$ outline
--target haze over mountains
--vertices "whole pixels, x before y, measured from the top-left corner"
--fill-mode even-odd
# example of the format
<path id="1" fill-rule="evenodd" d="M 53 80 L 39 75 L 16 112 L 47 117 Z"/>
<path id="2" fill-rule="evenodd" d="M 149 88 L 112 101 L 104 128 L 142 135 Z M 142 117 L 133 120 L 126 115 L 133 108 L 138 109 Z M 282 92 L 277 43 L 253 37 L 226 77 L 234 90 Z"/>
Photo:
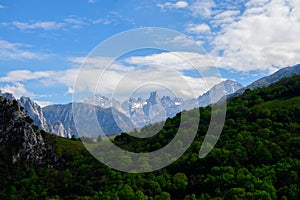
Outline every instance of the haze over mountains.
<path id="1" fill-rule="evenodd" d="M 131 98 L 126 101 L 121 103 L 116 100 L 100 95 L 96 95 L 85 100 L 83 104 L 88 104 L 97 107 L 97 116 L 105 134 L 113 134 L 131 130 L 138 127 L 142 127 L 156 122 L 160 122 L 173 117 L 183 110 L 189 110 L 198 107 L 204 107 L 220 100 L 224 96 L 218 96 L 219 91 L 221 86 L 224 87 L 224 92 L 229 98 L 240 95 L 247 89 L 252 89 L 266 86 L 284 77 L 289 77 L 300 72 L 300 64 L 292 67 L 287 67 L 280 70 L 269 76 L 260 79 L 245 87 L 235 81 L 227 80 L 214 86 L 208 91 L 196 99 L 183 100 L 179 98 L 173 98 L 169 96 L 159 96 L 159 93 L 155 91 L 150 94 L 149 98 L 145 99 L 140 97 L 136 98 Z M 21 97 L 18 101 L 19 105 L 23 107 L 29 117 L 33 119 L 35 125 L 39 127 L 42 130 L 53 133 L 60 136 L 69 138 L 73 135 L 77 135 L 76 127 L 74 123 L 72 109 L 72 103 L 61 105 L 52 105 L 42 108 L 36 103 L 29 98 L 25 97 Z M 11 94 L 5 93 L 1 95 L 13 100 L 14 98 Z M 214 96 L 213 100 L 210 98 Z M 118 122 L 115 121 L 116 118 Z"/>
<path id="2" fill-rule="evenodd" d="M 176 97 L 164 96 L 161 97 L 157 91 L 153 91 L 146 100 L 140 97 L 136 98 L 131 98 L 126 101 L 121 103 L 114 99 L 111 99 L 101 95 L 96 95 L 85 100 L 83 104 L 90 105 L 97 107 L 97 115 L 102 128 L 105 134 L 113 134 L 131 130 L 135 128 L 142 127 L 156 122 L 160 122 L 173 117 L 178 113 L 184 110 L 189 110 L 201 106 L 206 106 L 219 100 L 222 96 L 218 96 L 215 101 L 210 101 L 210 94 L 215 94 L 222 83 L 220 83 L 212 87 L 209 91 L 195 99 L 184 100 Z M 74 122 L 72 110 L 72 103 L 61 105 L 52 105 L 42 108 L 28 97 L 21 97 L 18 101 L 19 105 L 23 107 L 28 115 L 33 119 L 35 125 L 39 127 L 42 130 L 53 133 L 60 136 L 69 138 L 73 135 L 79 136 L 78 135 Z M 230 94 L 243 87 L 242 85 L 233 81 L 227 80 L 223 82 L 225 91 L 225 94 Z M 5 93 L 5 95 L 12 99 L 15 99 L 11 94 Z M 115 119 L 119 120 L 116 123 Z"/>
<path id="3" fill-rule="evenodd" d="M 217 144 L 205 158 L 199 159 L 198 152 L 205 136 L 205 131 L 208 127 L 211 115 L 210 107 L 195 109 L 186 112 L 188 116 L 188 123 L 192 123 L 195 112 L 200 112 L 202 116 L 197 128 L 197 135 L 187 151 L 177 160 L 169 166 L 154 172 L 138 174 L 134 173 L 126 173 L 104 166 L 95 159 L 98 155 L 90 155 L 80 140 L 74 138 L 70 139 L 63 138 L 38 130 L 16 101 L 0 96 L 0 155 L 0 199 L 134 199 L 138 196 L 142 199 L 201 199 L 285 199 L 298 200 L 300 196 L 299 187 L 299 168 L 300 122 L 299 118 L 300 110 L 300 75 L 289 78 L 285 78 L 263 89 L 247 91 L 242 95 L 228 101 L 228 110 L 224 127 Z M 163 128 L 153 138 L 141 139 L 125 133 L 119 135 L 110 140 L 116 145 L 125 150 L 138 153 L 155 151 L 168 144 L 178 133 L 177 129 L 182 113 L 168 120 Z M 133 156 L 126 156 L 111 152 L 110 156 L 121 161 L 129 170 L 134 166 L 146 169 L 151 169 L 151 162 L 147 159 L 135 160 Z M 92 151 L 96 152 L 106 145 L 107 141 L 86 140 Z M 154 129 L 156 124 L 145 127 L 141 131 L 141 135 Z M 159 156 L 155 162 L 162 162 L 169 153 Z M 186 127 L 188 134 L 192 127 Z"/>

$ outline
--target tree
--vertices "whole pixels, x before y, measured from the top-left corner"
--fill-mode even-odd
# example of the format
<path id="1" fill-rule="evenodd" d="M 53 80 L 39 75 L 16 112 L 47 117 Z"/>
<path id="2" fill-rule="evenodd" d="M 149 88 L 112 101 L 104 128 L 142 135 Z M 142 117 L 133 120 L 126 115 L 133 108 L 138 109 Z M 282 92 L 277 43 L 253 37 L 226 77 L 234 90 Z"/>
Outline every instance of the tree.
<path id="1" fill-rule="evenodd" d="M 182 190 L 187 188 L 188 184 L 188 179 L 184 173 L 176 173 L 174 176 L 173 180 L 174 184 L 174 188 L 177 189 Z"/>
<path id="2" fill-rule="evenodd" d="M 163 192 L 159 195 L 156 195 L 154 198 L 154 200 L 171 200 L 171 195 L 167 192 Z"/>
<path id="3" fill-rule="evenodd" d="M 118 195 L 121 200 L 131 200 L 135 198 L 135 194 L 132 188 L 127 184 L 126 183 L 120 191 L 119 191 Z"/>
<path id="4" fill-rule="evenodd" d="M 246 194 L 245 189 L 243 188 L 233 188 L 229 190 L 225 195 L 225 196 L 224 200 L 235 200 L 244 199 Z"/>

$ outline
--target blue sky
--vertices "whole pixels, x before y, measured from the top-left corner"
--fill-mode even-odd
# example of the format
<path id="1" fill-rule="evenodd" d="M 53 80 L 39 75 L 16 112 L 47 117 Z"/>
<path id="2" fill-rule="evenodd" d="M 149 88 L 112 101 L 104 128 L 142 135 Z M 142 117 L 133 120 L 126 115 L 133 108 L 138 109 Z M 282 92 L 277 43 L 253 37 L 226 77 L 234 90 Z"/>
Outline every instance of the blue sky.
<path id="1" fill-rule="evenodd" d="M 14 94 L 17 98 L 21 96 L 28 96 L 37 101 L 42 105 L 71 102 L 74 91 L 73 85 L 80 67 L 83 61 L 94 67 L 102 64 L 109 60 L 109 56 L 97 55 L 93 58 L 89 53 L 98 45 L 115 35 L 135 28 L 152 27 L 160 27 L 177 31 L 183 35 L 178 34 L 172 41 L 184 46 L 196 44 L 202 48 L 207 56 L 204 58 L 200 52 L 191 52 L 191 47 L 172 52 L 149 49 L 132 52 L 116 60 L 112 69 L 107 72 L 105 86 L 100 85 L 97 92 L 106 94 L 109 90 L 113 90 L 116 82 L 120 83 L 125 80 L 127 84 L 123 84 L 121 88 L 123 92 L 132 94 L 132 89 L 136 89 L 137 85 L 148 81 L 164 80 L 163 84 L 173 84 L 176 91 L 185 90 L 180 84 L 176 85 L 176 79 L 162 67 L 153 68 L 152 64 L 166 66 L 175 76 L 182 76 L 199 95 L 214 84 L 228 78 L 246 85 L 259 78 L 274 72 L 278 69 L 300 63 L 300 2 L 296 0 L 221 0 L 167 1 L 156 0 L 152 1 L 70 0 L 59 1 L 55 0 L 49 1 L 27 0 L 29 1 L 0 0 L 0 89 Z M 174 52 L 185 56 L 186 59 L 197 60 L 195 64 L 201 67 L 209 67 L 209 61 L 218 67 L 221 77 L 198 77 L 178 59 L 174 59 Z M 113 44 L 111 51 L 118 49 L 118 44 Z M 138 67 L 147 63 L 148 67 L 137 70 Z M 89 55 L 89 59 L 84 59 Z"/>

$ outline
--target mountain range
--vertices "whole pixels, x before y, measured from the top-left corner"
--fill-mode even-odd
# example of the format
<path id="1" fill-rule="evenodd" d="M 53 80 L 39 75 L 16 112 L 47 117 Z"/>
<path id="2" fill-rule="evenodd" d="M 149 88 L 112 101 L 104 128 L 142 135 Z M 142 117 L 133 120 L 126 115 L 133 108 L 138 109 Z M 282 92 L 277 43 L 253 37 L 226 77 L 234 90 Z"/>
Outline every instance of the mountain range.
<path id="1" fill-rule="evenodd" d="M 97 108 L 97 116 L 103 130 L 106 134 L 112 134 L 132 130 L 133 128 L 142 127 L 157 122 L 163 121 L 168 118 L 172 118 L 178 113 L 184 110 L 189 110 L 198 107 L 204 107 L 218 101 L 222 98 L 219 88 L 224 89 L 223 94 L 226 94 L 228 99 L 229 98 L 240 95 L 247 89 L 253 89 L 267 86 L 276 81 L 284 77 L 289 77 L 300 72 L 300 64 L 292 67 L 287 67 L 280 70 L 269 76 L 260 79 L 245 87 L 235 81 L 227 80 L 214 86 L 208 91 L 196 99 L 183 100 L 179 98 L 172 98 L 168 96 L 161 96 L 155 91 L 150 94 L 149 98 L 145 99 L 140 97 L 136 98 L 131 98 L 126 101 L 121 103 L 114 99 L 106 97 L 102 95 L 96 95 L 85 100 L 83 104 L 91 105 Z M 33 120 L 35 125 L 40 129 L 60 136 L 69 138 L 73 135 L 78 136 L 75 124 L 74 123 L 72 109 L 72 103 L 61 105 L 52 105 L 42 108 L 28 97 L 21 97 L 18 101 L 19 105 L 23 107 L 29 117 Z M 10 93 L 1 93 L 1 95 L 11 100 L 15 99 Z M 116 123 L 115 119 L 119 119 Z"/>
<path id="2" fill-rule="evenodd" d="M 285 77 L 290 77 L 294 75 L 295 74 L 300 74 L 300 64 L 297 65 L 283 68 L 272 74 L 268 76 L 261 78 L 247 86 L 240 89 L 230 95 L 229 94 L 229 98 L 236 96 L 238 96 L 244 93 L 246 89 L 251 89 L 251 90 L 268 86 L 273 83 Z"/>
<path id="3" fill-rule="evenodd" d="M 95 158 L 100 158 L 95 154 L 91 155 L 79 139 L 67 139 L 39 130 L 16 100 L 6 98 L 7 95 L 0 96 L 0 199 L 148 199 L 287 199 L 296 200 L 300 199 L 299 182 L 300 134 L 300 75 L 283 79 L 262 89 L 248 90 L 241 96 L 230 99 L 227 104 L 228 110 L 223 130 L 217 144 L 205 158 L 199 159 L 199 150 L 204 143 L 205 133 L 210 123 L 211 115 L 210 106 L 185 112 L 188 117 L 185 133 L 189 134 L 193 125 L 198 125 L 197 134 L 193 142 L 180 158 L 167 167 L 148 173 L 126 173 L 105 166 Z M 137 154 L 147 152 L 153 152 L 170 144 L 179 133 L 181 113 L 172 118 L 168 119 L 165 125 L 155 136 L 145 139 L 137 138 L 129 134 L 123 133 L 111 139 L 113 143 L 122 149 L 133 152 L 133 156 L 125 156 L 112 150 L 106 158 L 112 157 L 119 160 L 129 170 L 135 167 L 151 171 L 152 161 L 161 162 L 170 157 L 170 153 L 162 154 L 154 158 L 136 159 Z M 84 138 L 92 153 L 96 153 L 101 150 L 101 146 L 105 147 L 107 141 L 100 142 Z M 156 128 L 157 124 L 153 124 L 141 129 L 139 133 L 144 134 Z M 202 115 L 199 124 L 193 124 L 193 115 L 199 111 Z M 71 106 L 81 108 L 94 106 L 80 103 Z M 183 142 L 174 143 L 175 150 L 182 148 Z"/>
<path id="4" fill-rule="evenodd" d="M 203 107 L 215 102 L 210 100 L 210 94 L 216 94 L 218 89 L 223 83 L 225 91 L 225 94 L 230 94 L 236 91 L 242 87 L 242 85 L 233 81 L 227 80 L 214 86 L 207 92 L 197 99 L 193 99 L 183 100 L 179 98 L 167 96 L 160 97 L 156 91 L 150 93 L 149 98 L 145 99 L 140 97 L 136 98 L 131 98 L 126 101 L 121 103 L 112 98 L 108 98 L 99 94 L 89 98 L 85 99 L 83 104 L 90 105 L 97 107 L 97 113 L 98 119 L 105 134 L 113 134 L 131 130 L 135 128 L 142 127 L 156 122 L 160 122 L 173 117 L 178 113 L 184 110 L 189 110 L 203 105 Z M 40 129 L 64 137 L 71 138 L 73 135 L 78 136 L 72 113 L 72 103 L 61 105 L 50 105 L 42 108 L 28 97 L 22 97 L 17 100 L 20 106 L 23 107 L 29 117 L 33 120 L 35 125 Z M 1 95 L 13 100 L 15 99 L 10 93 L 2 93 Z M 222 96 L 217 96 L 218 100 Z M 116 123 L 115 119 L 119 120 Z"/>
<path id="5" fill-rule="evenodd" d="M 17 100 L 19 106 L 24 108 L 25 113 L 31 118 L 36 126 L 41 130 L 56 134 L 57 135 L 63 137 L 71 138 L 73 135 L 78 136 L 76 128 L 73 117 L 73 105 L 72 103 L 61 105 L 52 105 L 42 108 L 36 103 L 28 97 L 22 97 Z M 132 130 L 134 126 L 126 115 L 111 107 L 106 108 L 102 108 L 98 106 L 93 106 L 96 110 L 97 118 L 105 134 L 112 134 Z M 6 93 L 0 93 L 3 98 L 7 98 L 11 100 L 15 100 L 12 94 Z M 92 105 L 86 103 L 82 103 L 82 107 L 88 107 Z M 116 123 L 115 118 L 118 119 L 118 124 Z"/>

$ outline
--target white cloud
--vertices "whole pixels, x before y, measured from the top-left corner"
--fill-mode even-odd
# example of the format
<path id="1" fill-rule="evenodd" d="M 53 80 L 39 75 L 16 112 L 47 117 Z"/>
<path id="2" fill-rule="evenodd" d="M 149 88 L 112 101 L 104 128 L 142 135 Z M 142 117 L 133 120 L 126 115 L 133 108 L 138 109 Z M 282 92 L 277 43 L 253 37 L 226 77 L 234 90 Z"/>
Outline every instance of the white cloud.
<path id="1" fill-rule="evenodd" d="M 88 3 L 95 3 L 97 1 L 95 0 L 88 0 Z"/>
<path id="2" fill-rule="evenodd" d="M 35 104 L 36 103 L 43 108 L 44 107 L 48 106 L 49 105 L 53 105 L 54 103 L 50 101 L 42 101 L 34 100 Z"/>
<path id="3" fill-rule="evenodd" d="M 17 70 L 9 72 L 6 76 L 3 77 L 0 77 L 0 82 L 21 82 L 31 80 L 35 80 L 43 78 L 46 78 L 55 75 L 55 72 L 51 71 L 44 71 L 32 72 L 28 70 Z"/>
<path id="4" fill-rule="evenodd" d="M 4 40 L 0 40 L 0 60 L 9 59 L 35 59 L 39 60 L 44 59 L 48 56 L 39 54 L 23 49 L 28 45 L 17 43 L 12 43 Z"/>
<path id="5" fill-rule="evenodd" d="M 109 25 L 113 24 L 128 23 L 132 25 L 135 25 L 135 23 L 133 19 L 120 14 L 120 13 L 115 11 L 111 11 L 105 16 L 104 17 L 88 21 L 93 24 L 98 24 Z"/>
<path id="6" fill-rule="evenodd" d="M 299 38 L 300 32 L 300 1 L 294 0 L 289 1 L 283 0 L 264 1 L 252 0 L 246 4 L 246 9 L 242 16 L 238 20 L 224 26 L 219 34 L 214 40 L 215 50 L 221 52 L 222 52 L 222 62 L 226 68 L 226 66 L 234 69 L 238 71 L 244 71 L 259 70 L 272 72 L 281 67 L 292 65 L 300 63 L 300 42 Z"/>
<path id="7" fill-rule="evenodd" d="M 52 75 L 46 76 L 48 77 L 39 78 L 40 82 L 46 86 L 49 87 L 56 85 L 63 85 L 67 87 L 67 88 L 72 87 L 76 78 L 78 73 L 78 69 L 76 68 L 70 68 L 70 69 L 58 71 L 50 71 L 48 72 Z M 41 72 L 34 72 L 37 73 L 43 73 Z M 68 92 L 68 89 L 67 90 Z"/>
<path id="8" fill-rule="evenodd" d="M 196 40 L 194 40 L 188 37 L 182 35 L 178 35 L 178 36 L 168 39 L 164 40 L 163 42 L 161 41 L 157 44 L 162 44 L 160 43 L 167 44 L 173 44 L 177 46 L 185 47 L 189 46 L 191 47 L 196 46 L 200 46 L 202 45 L 202 41 Z"/>
<path id="9" fill-rule="evenodd" d="M 125 61 L 130 64 L 139 65 L 157 65 L 176 70 L 180 71 L 187 70 L 201 69 L 205 69 L 211 66 L 214 66 L 213 62 L 209 56 L 205 54 L 203 54 L 192 52 L 164 52 L 162 53 L 149 55 L 147 56 L 134 56 L 127 59 Z"/>
<path id="10" fill-rule="evenodd" d="M 114 91 L 115 98 L 120 99 L 128 99 L 132 93 L 138 90 L 143 90 L 144 95 L 149 95 L 150 92 L 154 90 L 160 90 L 160 95 L 165 95 L 166 89 L 178 97 L 187 99 L 188 98 L 193 98 L 197 97 L 208 90 L 214 85 L 222 81 L 223 79 L 216 77 L 212 77 L 196 78 L 184 75 L 175 70 L 166 69 L 159 66 L 153 66 L 151 67 L 143 68 L 139 68 L 115 80 L 112 89 L 111 87 L 109 92 Z M 109 73 L 105 78 L 102 83 L 105 83 L 109 80 L 105 79 L 111 77 Z"/>
<path id="11" fill-rule="evenodd" d="M 157 6 L 163 10 L 168 9 L 180 9 L 188 7 L 189 3 L 188 5 L 188 2 L 184 1 L 177 1 L 176 3 L 168 2 L 167 2 L 163 4 L 157 4 Z"/>
<path id="12" fill-rule="evenodd" d="M 70 16 L 72 17 L 65 18 L 64 21 L 66 23 L 61 23 L 65 25 L 64 26 L 68 25 L 72 27 L 73 28 L 80 28 L 87 23 L 86 20 L 86 19 L 81 18 L 74 16 Z"/>
<path id="13" fill-rule="evenodd" d="M 116 71 L 125 72 L 129 71 L 133 69 L 133 67 L 127 66 L 122 65 L 119 61 L 109 57 L 103 57 L 97 56 L 99 57 L 79 57 L 69 58 L 69 61 L 76 65 L 74 66 L 79 66 L 83 65 L 84 68 L 88 68 L 92 69 L 103 70 Z"/>
<path id="14" fill-rule="evenodd" d="M 62 20 L 61 22 L 51 21 L 39 21 L 35 20 L 23 21 L 24 22 L 20 21 L 4 22 L 0 24 L 3 26 L 9 26 L 17 28 L 23 31 L 29 30 L 40 29 L 47 31 L 54 30 L 58 30 L 70 28 L 79 28 L 88 23 L 91 23 L 90 20 L 83 18 L 82 18 L 75 16 L 70 16 Z"/>
<path id="15" fill-rule="evenodd" d="M 27 96 L 34 97 L 35 95 L 34 93 L 30 92 L 26 89 L 24 85 L 19 82 L 16 82 L 12 84 L 7 84 L 7 85 L 1 88 L 1 90 L 4 92 L 11 93 L 15 96 L 13 97 L 20 98 L 22 96 Z"/>
<path id="16" fill-rule="evenodd" d="M 0 9 L 6 8 L 2 5 L 0 5 Z"/>
<path id="17" fill-rule="evenodd" d="M 213 26 L 225 26 L 226 24 L 230 24 L 238 20 L 239 19 L 240 11 L 238 10 L 226 10 L 214 16 L 211 22 Z"/>
<path id="18" fill-rule="evenodd" d="M 187 25 L 186 31 L 193 34 L 197 34 L 210 33 L 210 28 L 207 24 L 203 23 L 201 24 L 188 24 L 188 27 Z"/>
<path id="19" fill-rule="evenodd" d="M 69 94 L 74 94 L 74 89 L 72 87 L 68 87 L 68 89 L 66 93 Z"/>
<path id="20" fill-rule="evenodd" d="M 22 30 L 35 29 L 39 29 L 50 30 L 62 28 L 65 24 L 63 23 L 51 21 L 41 21 L 43 22 L 36 21 L 24 22 L 14 21 L 13 23 L 12 21 L 12 26 L 14 26 Z"/>
<path id="21" fill-rule="evenodd" d="M 189 9 L 191 12 L 190 14 L 195 17 L 201 17 L 208 18 L 212 16 L 213 12 L 213 10 L 212 10 L 216 5 L 214 1 L 212 0 L 196 0 L 198 1 L 193 1 L 193 2 L 189 8 Z"/>
<path id="22" fill-rule="evenodd" d="M 203 73 L 198 77 L 188 76 L 184 70 L 197 70 L 191 65 L 196 65 L 196 68 L 205 71 L 212 63 L 208 56 L 191 52 L 169 52 L 144 56 L 140 56 L 130 57 L 123 60 L 112 62 L 113 58 L 100 57 L 88 58 L 84 59 L 83 57 L 71 58 L 69 60 L 77 66 L 81 65 L 83 67 L 80 70 L 74 67 L 66 70 L 56 71 L 38 71 L 34 72 L 27 70 L 20 70 L 12 71 L 0 78 L 0 82 L 11 84 L 6 86 L 5 90 L 13 93 L 17 96 L 23 95 L 30 96 L 34 94 L 27 91 L 25 87 L 28 81 L 35 81 L 40 84 L 43 84 L 46 88 L 55 85 L 60 85 L 65 87 L 66 94 L 72 94 L 83 91 L 91 94 L 98 93 L 109 96 L 114 92 L 116 98 L 123 100 L 129 97 L 133 91 L 145 85 L 152 85 L 152 89 L 159 85 L 175 92 L 179 96 L 185 98 L 197 97 L 215 84 L 218 83 L 224 79 Z M 76 88 L 73 87 L 76 80 Z"/>

